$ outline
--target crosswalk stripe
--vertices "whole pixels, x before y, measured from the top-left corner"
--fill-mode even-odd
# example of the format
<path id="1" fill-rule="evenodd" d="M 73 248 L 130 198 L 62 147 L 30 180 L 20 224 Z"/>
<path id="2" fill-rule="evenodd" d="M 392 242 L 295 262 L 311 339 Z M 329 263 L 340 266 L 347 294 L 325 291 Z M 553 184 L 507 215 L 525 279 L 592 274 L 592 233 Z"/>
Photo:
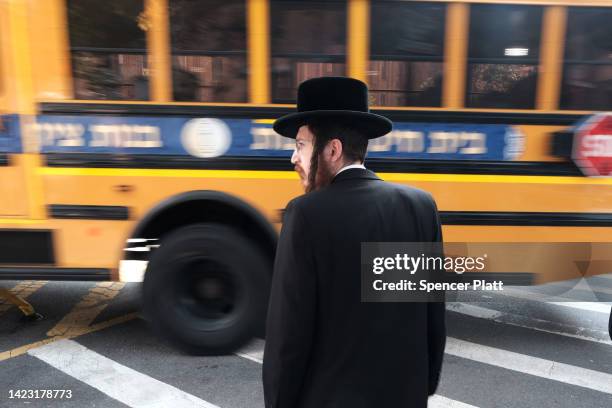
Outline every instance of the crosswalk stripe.
<path id="1" fill-rule="evenodd" d="M 591 295 L 589 299 L 574 299 L 576 300 L 595 301 L 597 295 L 612 295 L 612 288 L 604 287 L 595 283 L 592 281 L 583 279 L 576 281 L 558 282 L 535 286 L 522 287 L 521 290 L 525 290 L 531 293 L 543 294 L 541 295 L 546 296 L 546 290 L 552 290 L 562 292 L 563 296 L 573 298 L 576 296 Z M 584 294 L 580 294 L 573 292 L 576 290 L 584 291 Z"/>
<path id="2" fill-rule="evenodd" d="M 587 281 L 583 280 L 581 280 L 581 281 L 577 283 L 572 287 L 569 289 L 575 289 L 582 290 L 596 294 L 612 294 L 612 288 L 607 288 L 592 284 L 587 283 Z"/>
<path id="3" fill-rule="evenodd" d="M 477 408 L 476 406 L 468 404 L 458 401 L 454 400 L 438 395 L 434 395 L 429 398 L 428 403 L 428 408 Z"/>
<path id="4" fill-rule="evenodd" d="M 264 351 L 265 341 L 260 339 L 254 339 L 253 341 L 243 348 L 234 354 L 239 356 L 261 364 L 263 363 L 263 357 Z"/>
<path id="5" fill-rule="evenodd" d="M 531 356 L 474 343 L 454 338 L 448 336 L 445 353 L 478 362 L 548 379 L 582 387 L 612 395 L 612 374 L 605 373 Z"/>
<path id="6" fill-rule="evenodd" d="M 265 341 L 260 339 L 255 339 L 241 350 L 235 353 L 235 354 L 239 356 L 261 364 L 263 363 L 263 358 Z M 454 400 L 439 395 L 435 395 L 429 398 L 428 405 L 429 408 L 477 408 L 477 407 Z"/>
<path id="7" fill-rule="evenodd" d="M 518 353 L 448 337 L 446 346 L 445 353 L 478 362 L 548 379 L 587 388 L 605 393 L 612 394 L 612 374 L 597 371 Z M 263 361 L 263 352 L 265 341 L 257 339 L 236 354 L 260 363 Z"/>
<path id="8" fill-rule="evenodd" d="M 607 314 L 610 314 L 611 305 L 606 302 L 580 302 L 570 299 L 557 296 L 548 296 L 544 294 L 530 292 L 516 288 L 504 287 L 504 290 L 500 294 L 523 299 L 549 303 L 564 307 Z"/>
<path id="9" fill-rule="evenodd" d="M 612 345 L 607 331 L 603 331 L 579 327 L 569 326 L 558 323 L 526 316 L 503 312 L 479 306 L 457 302 L 447 303 L 447 310 L 469 316 L 484 319 L 491 320 L 500 323 L 563 336 L 610 345 Z M 557 331 L 546 327 L 552 326 L 559 329 Z"/>
<path id="10" fill-rule="evenodd" d="M 581 310 L 609 314 L 611 310 L 611 305 L 601 302 L 602 303 L 592 302 L 582 302 L 568 301 L 570 302 L 562 301 L 557 302 L 548 302 L 548 303 L 560 306 L 578 309 Z"/>
<path id="11" fill-rule="evenodd" d="M 168 407 L 185 408 L 220 408 L 193 395 L 120 364 L 85 347 L 74 341 L 65 339 L 28 351 L 29 354 L 41 360 L 59 370 L 95 388 L 109 396 L 131 407 L 162 408 Z"/>

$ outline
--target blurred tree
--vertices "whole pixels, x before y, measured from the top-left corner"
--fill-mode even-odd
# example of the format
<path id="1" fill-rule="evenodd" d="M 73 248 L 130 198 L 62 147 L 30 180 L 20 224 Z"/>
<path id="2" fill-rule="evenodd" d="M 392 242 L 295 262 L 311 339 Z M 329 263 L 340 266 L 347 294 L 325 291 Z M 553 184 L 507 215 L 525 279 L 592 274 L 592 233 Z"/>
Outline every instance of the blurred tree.
<path id="1" fill-rule="evenodd" d="M 104 1 L 94 0 L 68 0 L 68 14 L 70 30 L 70 41 L 71 47 L 120 48 L 146 49 L 145 32 L 139 27 L 138 20 L 139 16 L 143 11 L 143 0 L 108 0 Z"/>
<path id="2" fill-rule="evenodd" d="M 73 73 L 76 78 L 84 81 L 87 90 L 90 94 L 80 95 L 80 97 L 95 99 L 120 99 L 120 89 L 121 82 L 119 77 L 114 70 L 109 69 L 109 65 L 103 61 L 108 60 L 109 56 L 101 56 L 90 53 L 81 53 L 73 57 Z"/>
<path id="3" fill-rule="evenodd" d="M 169 9 L 171 25 L 172 50 L 223 51 L 244 51 L 246 44 L 246 19 L 244 1 L 232 0 L 170 0 Z"/>
<path id="4" fill-rule="evenodd" d="M 111 0 L 107 1 L 87 0 L 68 0 L 69 35 L 72 52 L 73 74 L 77 83 L 75 87 L 77 98 L 108 99 L 122 99 L 126 96 L 121 94 L 122 78 L 121 69 L 121 60 L 125 52 L 117 49 L 131 49 L 144 55 L 146 51 L 146 36 L 142 26 L 143 10 L 143 0 Z"/>

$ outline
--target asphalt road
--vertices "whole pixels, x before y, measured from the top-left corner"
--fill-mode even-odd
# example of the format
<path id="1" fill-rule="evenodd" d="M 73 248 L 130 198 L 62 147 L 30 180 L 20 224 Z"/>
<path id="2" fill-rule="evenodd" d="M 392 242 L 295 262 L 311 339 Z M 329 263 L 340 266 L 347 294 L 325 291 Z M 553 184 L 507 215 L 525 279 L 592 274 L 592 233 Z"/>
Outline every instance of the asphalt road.
<path id="1" fill-rule="evenodd" d="M 153 335 L 146 322 L 139 315 L 139 284 L 8 281 L 0 281 L 0 285 L 27 298 L 45 318 L 37 322 L 23 323 L 17 308 L 0 303 L 0 407 L 219 407 L 223 408 L 262 407 L 261 363 L 264 341 L 257 339 L 245 349 L 234 355 L 215 357 L 195 357 L 184 355 Z M 514 288 L 502 294 L 492 292 L 470 297 L 463 296 L 447 306 L 448 341 L 440 386 L 437 395 L 430 399 L 430 407 L 605 407 L 612 408 L 612 344 L 607 333 L 608 315 L 612 301 L 612 275 L 552 287 Z M 61 399 L 61 391 L 36 398 L 15 398 L 17 390 L 65 390 Z"/>

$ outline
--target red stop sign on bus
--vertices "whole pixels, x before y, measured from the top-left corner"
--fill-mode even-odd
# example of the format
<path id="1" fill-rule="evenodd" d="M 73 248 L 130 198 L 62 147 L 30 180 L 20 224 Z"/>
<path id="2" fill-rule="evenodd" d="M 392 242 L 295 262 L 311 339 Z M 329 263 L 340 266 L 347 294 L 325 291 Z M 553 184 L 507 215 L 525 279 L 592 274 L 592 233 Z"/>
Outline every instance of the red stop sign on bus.
<path id="1" fill-rule="evenodd" d="M 572 153 L 572 159 L 585 175 L 589 176 L 600 177 L 612 176 L 612 113 L 601 113 L 593 115 L 575 130 Z"/>

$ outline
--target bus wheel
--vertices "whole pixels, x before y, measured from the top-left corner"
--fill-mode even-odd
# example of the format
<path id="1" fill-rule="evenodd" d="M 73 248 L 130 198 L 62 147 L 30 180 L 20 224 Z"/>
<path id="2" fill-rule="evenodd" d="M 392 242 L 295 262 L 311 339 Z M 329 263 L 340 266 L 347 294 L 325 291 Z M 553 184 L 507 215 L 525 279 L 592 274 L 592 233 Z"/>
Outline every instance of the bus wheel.
<path id="1" fill-rule="evenodd" d="M 230 353 L 243 345 L 261 331 L 266 314 L 270 282 L 270 268 L 269 261 L 254 244 L 234 229 L 224 225 L 211 223 L 186 226 L 171 232 L 162 241 L 160 246 L 153 254 L 149 262 L 143 285 L 143 301 L 144 313 L 156 332 L 190 354 L 211 355 Z"/>

